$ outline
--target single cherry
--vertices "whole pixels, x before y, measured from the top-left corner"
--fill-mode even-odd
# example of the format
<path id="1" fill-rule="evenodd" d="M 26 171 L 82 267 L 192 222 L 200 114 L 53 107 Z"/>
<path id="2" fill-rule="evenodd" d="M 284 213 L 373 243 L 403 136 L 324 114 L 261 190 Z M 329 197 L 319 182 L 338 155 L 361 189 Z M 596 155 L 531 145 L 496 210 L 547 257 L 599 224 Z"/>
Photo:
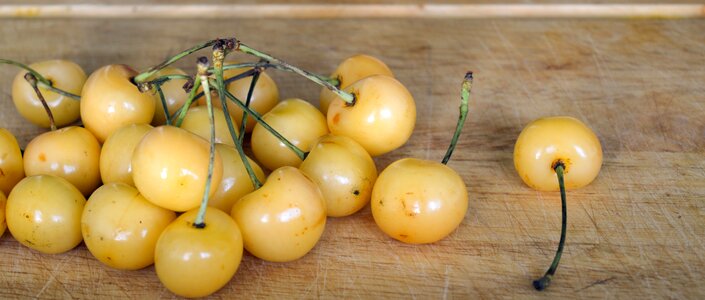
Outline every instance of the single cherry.
<path id="1" fill-rule="evenodd" d="M 393 73 L 385 63 L 373 56 L 361 54 L 357 54 L 346 59 L 340 63 L 334 72 L 330 76 L 338 81 L 337 87 L 342 89 L 359 80 L 372 75 L 385 75 L 390 77 L 394 77 Z M 330 103 L 338 96 L 327 88 L 323 87 L 321 90 L 319 97 L 319 106 L 322 113 L 326 116 Z"/>
<path id="2" fill-rule="evenodd" d="M 148 124 L 153 120 L 157 100 L 152 93 L 142 93 L 131 80 L 138 73 L 127 65 L 107 65 L 97 70 L 90 75 L 82 91 L 80 104 L 81 118 L 86 128 L 94 134 L 100 142 L 105 141 L 110 134 L 121 127 L 132 124 Z"/>
<path id="3" fill-rule="evenodd" d="M 209 142 L 198 136 L 183 129 L 171 126 L 160 126 L 149 131 L 135 148 L 132 158 L 132 172 L 135 185 L 142 195 L 151 202 L 157 205 L 174 211 L 181 212 L 198 207 L 205 192 L 208 171 L 210 151 Z M 221 181 L 223 170 L 222 160 L 219 154 L 215 153 L 212 183 L 217 183 Z M 208 196 L 212 196 L 216 189 L 212 187 Z"/>
<path id="4" fill-rule="evenodd" d="M 322 235 L 326 222 L 326 203 L 317 185 L 299 170 L 295 168 L 286 166 L 272 172 L 263 186 L 259 189 L 243 197 L 233 205 L 231 214 L 242 231 L 245 249 L 255 256 L 268 261 L 283 262 L 295 260 L 305 255 L 314 247 Z"/>
<path id="5" fill-rule="evenodd" d="M 67 180 L 82 192 L 84 196 L 88 196 L 101 185 L 100 166 L 99 162 L 101 147 L 97 139 L 87 130 L 81 127 L 71 126 L 43 133 L 31 140 L 24 151 L 24 169 L 27 176 L 45 174 L 58 176 Z"/>
<path id="6" fill-rule="evenodd" d="M 86 79 L 86 74 L 80 66 L 73 62 L 66 60 L 48 60 L 28 65 L 34 70 L 51 82 L 54 87 L 76 95 L 80 95 Z M 33 88 L 25 79 L 25 75 L 28 71 L 22 70 L 15 76 L 12 86 L 12 97 L 15 107 L 22 116 L 29 121 L 35 124 L 46 128 L 50 128 L 50 121 L 44 107 Z M 40 91 L 52 113 L 56 127 L 61 127 L 75 122 L 79 117 L 80 102 L 63 95 L 54 92 L 43 87 L 39 86 Z"/>
<path id="7" fill-rule="evenodd" d="M 97 189 L 89 198 L 83 210 L 81 221 L 82 236 L 87 247 L 91 254 L 104 264 L 117 269 L 134 270 L 140 269 L 152 264 L 154 260 L 154 251 L 157 240 L 163 231 L 176 217 L 174 212 L 157 206 L 146 200 L 134 187 L 121 183 L 109 183 Z"/>
<path id="8" fill-rule="evenodd" d="M 327 216 L 340 217 L 353 214 L 365 206 L 370 200 L 372 189 L 377 178 L 377 170 L 373 160 L 363 147 L 353 140 L 345 136 L 325 135 L 317 140 L 310 152 L 299 168 L 318 185 L 326 201 Z"/>
<path id="9" fill-rule="evenodd" d="M 81 216 L 86 200 L 79 190 L 63 178 L 51 175 L 28 176 L 18 183 L 8 197 L 6 207 L 6 215 L 7 227 L 15 239 L 22 244 L 28 247 L 44 253 L 53 254 L 66 252 L 77 246 L 82 241 L 81 228 Z"/>
<path id="10" fill-rule="evenodd" d="M 303 100 L 294 98 L 282 101 L 270 111 L 262 117 L 264 121 L 294 145 L 303 151 L 309 151 L 316 139 L 328 133 L 326 121 L 321 112 L 308 102 Z M 252 133 L 251 141 L 253 154 L 266 169 L 273 170 L 283 166 L 292 166 L 297 167 L 301 164 L 302 159 L 269 131 L 264 128 L 261 124 L 257 124 Z"/>
<path id="11" fill-rule="evenodd" d="M 361 145 L 373 156 L 378 156 L 391 151 L 403 145 L 408 140 L 412 133 L 416 122 L 416 109 L 413 97 L 403 85 L 394 78 L 383 75 L 373 75 L 358 81 L 344 89 L 355 96 L 355 102 L 351 105 L 338 98 L 331 102 L 327 116 L 327 122 L 331 133 L 350 137 Z"/>
<path id="12" fill-rule="evenodd" d="M 564 248 L 567 228 L 567 217 L 566 188 L 579 188 L 589 184 L 595 179 L 600 170 L 602 163 L 602 148 L 597 136 L 582 122 L 572 117 L 559 116 L 538 119 L 527 125 L 520 134 L 516 142 L 514 150 L 514 165 L 519 175 L 528 186 L 540 191 L 553 191 L 560 190 L 562 207 L 562 220 L 561 235 L 557 251 L 552 264 L 543 276 L 532 283 L 537 290 L 542 290 L 549 286 L 555 274 Z"/>

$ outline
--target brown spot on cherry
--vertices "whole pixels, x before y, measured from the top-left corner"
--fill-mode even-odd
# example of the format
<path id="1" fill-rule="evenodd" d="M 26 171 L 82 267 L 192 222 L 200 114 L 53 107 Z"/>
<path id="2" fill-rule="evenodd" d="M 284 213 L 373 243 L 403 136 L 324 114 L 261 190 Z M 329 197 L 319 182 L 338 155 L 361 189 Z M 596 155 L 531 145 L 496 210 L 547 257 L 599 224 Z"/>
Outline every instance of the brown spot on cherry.
<path id="1" fill-rule="evenodd" d="M 46 155 L 44 153 L 40 153 L 38 157 L 38 159 L 42 162 L 46 162 Z"/>
<path id="2" fill-rule="evenodd" d="M 334 115 L 332 120 L 333 124 L 338 124 L 340 120 L 340 114 L 336 114 Z"/>

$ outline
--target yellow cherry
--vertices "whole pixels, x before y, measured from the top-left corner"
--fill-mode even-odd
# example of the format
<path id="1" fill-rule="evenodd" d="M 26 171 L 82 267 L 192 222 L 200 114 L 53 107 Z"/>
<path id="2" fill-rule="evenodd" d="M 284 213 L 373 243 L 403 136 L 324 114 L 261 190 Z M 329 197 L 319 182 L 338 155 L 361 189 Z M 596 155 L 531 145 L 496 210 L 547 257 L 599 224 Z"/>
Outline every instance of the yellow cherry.
<path id="1" fill-rule="evenodd" d="M 294 145 L 305 152 L 310 150 L 316 139 L 328 133 L 325 117 L 312 105 L 306 101 L 299 99 L 288 99 L 279 103 L 269 112 L 263 116 L 263 120 Z M 257 124 L 253 130 L 251 139 L 252 151 L 259 162 L 267 169 L 273 170 L 283 166 L 299 166 L 302 161 L 293 151 L 260 124 Z"/>
<path id="2" fill-rule="evenodd" d="M 217 144 L 216 149 L 222 158 L 223 164 L 223 172 L 222 179 L 215 192 L 209 200 L 208 205 L 219 209 L 229 214 L 233 204 L 243 196 L 251 192 L 255 189 L 244 165 L 237 151 L 234 147 L 222 144 Z M 260 166 L 248 157 L 248 160 L 256 176 L 261 182 L 265 181 L 266 177 Z"/>
<path id="3" fill-rule="evenodd" d="M 27 176 L 46 174 L 61 177 L 67 180 L 82 192 L 84 196 L 90 195 L 101 183 L 99 160 L 100 158 L 101 146 L 94 136 L 87 130 L 81 127 L 70 126 L 54 131 L 46 132 L 34 138 L 27 146 L 24 153 L 24 168 Z"/>
<path id="4" fill-rule="evenodd" d="M 162 92 L 163 92 L 169 114 L 172 115 L 185 104 L 189 94 L 182 88 L 187 81 L 186 79 L 172 79 L 161 85 Z M 166 124 L 166 118 L 164 109 L 158 94 L 155 97 L 157 102 L 154 117 L 151 124 L 157 126 Z M 169 66 L 159 71 L 149 78 L 149 80 L 153 80 L 159 77 L 167 75 L 186 75 L 188 74 L 179 68 L 171 67 Z"/>
<path id="5" fill-rule="evenodd" d="M 358 211 L 370 201 L 371 192 L 377 177 L 377 170 L 374 162 L 365 149 L 352 139 L 343 136 L 327 135 L 322 137 L 315 143 L 310 152 L 299 168 L 317 184 L 325 198 L 328 216 L 337 217 L 350 215 Z"/>
<path id="6" fill-rule="evenodd" d="M 114 131 L 106 140 L 101 150 L 100 159 L 100 172 L 103 183 L 119 182 L 134 186 L 134 182 L 132 176 L 132 155 L 135 148 L 141 140 L 153 127 L 147 124 L 131 124 Z"/>
<path id="7" fill-rule="evenodd" d="M 12 189 L 25 175 L 22 154 L 18 143 L 14 135 L 4 128 L 0 128 L 0 191 L 8 195 Z"/>
<path id="8" fill-rule="evenodd" d="M 262 72 L 255 86 L 249 107 L 261 115 L 263 115 L 270 111 L 279 101 L 279 93 L 278 88 L 275 82 L 266 72 Z M 246 101 L 248 92 L 252 81 L 252 77 L 247 77 L 230 83 L 226 86 L 228 91 L 244 103 Z M 233 103 L 228 103 L 228 108 L 235 124 L 240 128 L 243 117 L 243 110 Z M 231 78 L 248 70 L 248 68 L 226 70 L 223 74 L 225 79 Z M 246 132 L 252 132 L 256 124 L 256 120 L 252 116 L 248 115 L 246 128 Z M 217 96 L 213 100 L 214 105 L 218 107 L 222 105 Z"/>
<path id="9" fill-rule="evenodd" d="M 236 272 L 242 259 L 243 249 L 243 239 L 237 224 L 225 213 L 217 209 L 208 207 L 206 211 L 205 228 L 195 228 L 193 223 L 198 211 L 193 209 L 181 215 L 166 228 L 160 236 L 155 249 L 155 268 L 158 278 L 167 289 L 180 296 L 187 297 L 205 297 L 217 291 L 230 281 Z"/>
<path id="10" fill-rule="evenodd" d="M 14 238 L 22 244 L 28 247 L 44 253 L 53 254 L 66 252 L 74 248 L 82 241 L 81 228 L 81 214 L 86 202 L 80 191 L 65 179 L 50 175 L 29 176 L 19 182 L 9 195 L 6 206 L 6 216 L 7 226 Z"/>
<path id="11" fill-rule="evenodd" d="M 210 121 L 207 106 L 196 106 L 189 109 L 180 127 L 209 141 L 211 133 L 210 128 Z M 214 107 L 214 115 L 215 133 L 216 131 L 215 139 L 216 143 L 220 143 L 234 146 L 233 140 L 230 134 L 225 115 L 221 109 Z M 238 133 L 238 128 L 234 127 L 236 134 Z"/>
<path id="12" fill-rule="evenodd" d="M 137 75 L 136 71 L 125 65 L 108 65 L 97 70 L 90 75 L 82 91 L 80 104 L 81 118 L 86 128 L 90 131 L 102 142 L 114 131 L 124 126 L 132 124 L 150 124 L 154 115 L 156 99 L 152 93 L 141 93 L 132 82 L 132 78 Z"/>
<path id="13" fill-rule="evenodd" d="M 86 79 L 86 75 L 82 68 L 73 62 L 65 60 L 48 60 L 28 65 L 51 82 L 54 87 L 76 95 L 80 95 Z M 46 128 L 50 127 L 50 122 L 43 105 L 32 87 L 24 78 L 26 71 L 22 70 L 15 77 L 12 86 L 12 99 L 19 113 L 26 119 L 35 124 Z M 47 104 L 52 112 L 56 126 L 61 127 L 72 123 L 78 119 L 80 115 L 79 110 L 81 102 L 54 92 L 39 86 L 39 89 Z"/>
<path id="14" fill-rule="evenodd" d="M 136 187 L 147 200 L 161 207 L 180 212 L 192 209 L 200 205 L 205 189 L 206 180 L 208 172 L 210 146 L 208 142 L 202 138 L 185 130 L 171 126 L 160 126 L 153 129 L 146 134 L 134 150 L 132 160 L 133 179 Z M 212 181 L 213 186 L 210 190 L 210 197 L 216 190 L 215 185 L 221 180 L 223 171 L 222 160 L 220 156 L 216 151 Z"/>
<path id="15" fill-rule="evenodd" d="M 361 54 L 357 54 L 346 59 L 340 63 L 330 77 L 337 79 L 339 83 L 338 88 L 344 89 L 351 84 L 359 80 L 372 75 L 385 75 L 390 77 L 394 77 L 393 73 L 384 62 L 372 56 Z M 337 96 L 327 88 L 323 87 L 320 93 L 319 100 L 320 101 L 319 106 L 322 113 L 326 115 L 330 104 Z"/>
<path id="16" fill-rule="evenodd" d="M 281 262 L 293 261 L 305 255 L 314 247 L 322 235 L 326 221 L 326 212 L 325 201 L 318 187 L 298 169 L 291 167 L 282 167 L 272 172 L 263 186 L 259 189 L 243 197 L 233 205 L 231 214 L 242 231 L 245 248 L 255 256 L 268 261 Z"/>
<path id="17" fill-rule="evenodd" d="M 460 225 L 465 215 L 468 205 L 468 195 L 466 187 L 461 177 L 453 170 L 442 163 L 411 158 L 406 158 L 394 162 L 380 173 L 372 191 L 371 210 L 375 221 L 381 230 L 391 237 L 403 242 L 417 244 L 435 242 L 447 236 Z"/>
<path id="18" fill-rule="evenodd" d="M 354 93 L 356 100 L 354 105 L 348 105 L 342 99 L 337 98 L 331 102 L 328 112 L 327 121 L 331 133 L 350 137 L 361 145 L 373 156 L 378 156 L 391 151 L 403 145 L 410 137 L 415 125 L 416 117 L 416 109 L 414 100 L 406 88 L 394 78 L 382 75 L 373 75 L 360 80 L 345 88 L 346 92 Z"/>
<path id="19" fill-rule="evenodd" d="M 556 163 L 560 161 L 564 164 L 565 182 L 566 188 L 570 189 L 583 187 L 593 181 L 599 172 L 602 164 L 602 152 L 601 145 L 596 135 L 582 122 L 572 117 L 561 116 L 543 118 L 533 121 L 524 128 L 517 139 L 514 150 L 514 165 L 521 178 L 528 186 L 541 191 L 558 191 L 559 187 L 554 168 Z"/>
<path id="20" fill-rule="evenodd" d="M 154 251 L 158 238 L 162 232 L 176 217 L 174 212 L 157 206 L 147 201 L 135 188 L 122 183 L 109 183 L 97 189 L 88 200 L 83 210 L 81 221 L 81 228 L 84 241 L 91 254 L 103 263 L 113 268 L 131 270 L 141 269 L 152 264 L 154 260 Z"/>

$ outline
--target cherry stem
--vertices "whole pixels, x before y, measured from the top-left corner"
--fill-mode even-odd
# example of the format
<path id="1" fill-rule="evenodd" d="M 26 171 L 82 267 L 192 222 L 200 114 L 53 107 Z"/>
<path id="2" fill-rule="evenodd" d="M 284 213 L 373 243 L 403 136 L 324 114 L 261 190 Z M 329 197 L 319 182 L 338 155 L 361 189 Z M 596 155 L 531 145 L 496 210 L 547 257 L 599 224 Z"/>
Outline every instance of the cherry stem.
<path id="1" fill-rule="evenodd" d="M 235 147 L 253 185 L 254 189 L 259 189 L 262 185 L 262 184 L 257 177 L 246 155 L 242 146 L 243 140 L 240 139 L 235 130 L 231 115 L 230 115 L 225 97 L 225 83 L 223 79 L 223 61 L 226 54 L 223 49 L 215 49 L 214 51 L 213 58 L 215 67 L 214 71 L 216 79 L 216 86 L 228 128 Z"/>
<path id="2" fill-rule="evenodd" d="M 300 75 L 316 83 L 327 88 L 338 95 L 345 102 L 350 105 L 354 105 L 355 101 L 355 95 L 344 91 L 340 89 L 329 80 L 329 78 L 312 73 L 289 64 L 281 60 L 266 53 L 257 50 L 239 42 L 236 49 L 244 53 L 252 55 L 264 60 L 277 64 L 284 68 Z"/>
<path id="3" fill-rule="evenodd" d="M 29 72 L 24 75 L 24 79 L 28 82 L 35 92 L 38 98 L 42 104 L 46 112 L 49 119 L 50 125 L 51 130 L 53 131 L 57 129 L 53 115 L 53 114 L 45 99 L 42 94 L 37 85 L 37 79 L 33 73 Z"/>
<path id="4" fill-rule="evenodd" d="M 158 84 L 154 84 L 156 90 L 160 98 L 165 118 L 165 121 L 166 125 L 171 125 L 170 115 L 168 107 L 163 91 L 161 87 L 161 83 L 156 83 Z"/>
<path id="5" fill-rule="evenodd" d="M 265 69 L 272 68 L 279 70 L 290 72 L 294 72 L 293 70 L 282 66 L 283 65 L 273 64 L 267 61 L 262 61 L 258 62 L 252 62 L 236 64 L 224 65 L 223 69 L 225 70 L 241 68 L 261 68 Z M 340 83 L 338 79 L 324 76 L 317 74 L 311 73 L 315 76 L 337 87 L 338 87 Z"/>
<path id="6" fill-rule="evenodd" d="M 176 122 L 173 124 L 177 127 L 180 127 L 183 122 L 184 119 L 188 110 L 196 97 L 196 94 L 198 89 L 201 85 L 201 80 L 196 80 L 191 88 L 189 95 L 186 101 L 179 111 L 178 110 L 178 115 L 176 118 Z"/>
<path id="7" fill-rule="evenodd" d="M 258 68 L 254 68 L 255 72 L 252 76 L 251 82 L 249 88 L 245 104 L 245 106 L 250 107 L 251 100 L 253 95 L 255 86 L 260 76 L 262 70 Z M 240 129 L 240 134 L 239 138 L 241 143 L 245 140 L 244 139 L 246 128 L 248 115 L 244 110 L 241 124 Z"/>
<path id="8" fill-rule="evenodd" d="M 44 77 L 35 70 L 24 64 L 10 60 L 4 59 L 0 59 L 0 64 L 7 64 L 16 66 L 21 68 L 29 72 L 35 77 L 38 82 L 37 84 L 41 87 L 56 93 L 70 98 L 76 100 L 80 100 L 80 96 L 57 88 L 53 86 L 51 82 Z"/>
<path id="9" fill-rule="evenodd" d="M 204 220 L 209 198 L 209 195 L 212 181 L 215 157 L 215 131 L 214 112 L 211 99 L 210 87 L 209 85 L 207 71 L 207 59 L 204 57 L 200 57 L 198 64 L 198 69 L 199 77 L 205 93 L 210 125 L 210 138 L 209 161 L 207 177 L 203 197 L 197 216 L 193 224 L 194 227 L 199 228 L 204 228 L 205 226 Z"/>
<path id="10" fill-rule="evenodd" d="M 291 150 L 303 161 L 309 153 L 305 152 L 292 143 L 273 128 L 263 120 L 260 114 L 246 106 L 243 102 L 226 90 L 225 94 L 231 101 L 237 105 L 246 112 L 254 117 L 256 121 L 262 125 L 266 129 L 271 133 Z"/>
<path id="11" fill-rule="evenodd" d="M 138 84 L 144 83 L 152 76 L 159 71 L 184 57 L 189 55 L 204 48 L 209 47 L 216 43 L 220 39 L 214 39 L 201 44 L 195 46 L 189 49 L 183 51 L 177 54 L 157 65 L 150 68 L 150 69 L 135 76 L 133 81 Z"/>
<path id="12" fill-rule="evenodd" d="M 557 175 L 560 190 L 562 206 L 562 224 L 560 241 L 553 262 L 543 277 L 533 281 L 533 285 L 537 290 L 542 291 L 550 285 L 560 261 L 565 244 L 567 227 L 567 208 L 565 187 L 564 180 L 564 170 L 565 166 L 563 162 L 559 160 L 554 165 L 554 169 Z"/>
<path id="13" fill-rule="evenodd" d="M 447 164 L 451 157 L 456 146 L 467 116 L 468 112 L 468 101 L 473 81 L 473 74 L 471 71 L 466 73 L 464 80 L 462 84 L 461 93 L 461 103 L 459 109 L 459 116 L 454 135 L 452 139 L 445 155 L 442 161 L 443 164 Z"/>
<path id="14" fill-rule="evenodd" d="M 157 78 L 147 82 L 150 84 L 157 85 L 161 85 L 171 80 L 178 79 L 184 79 L 188 80 L 192 79 L 192 77 L 187 75 L 177 74 L 171 74 L 169 75 L 164 75 Z"/>

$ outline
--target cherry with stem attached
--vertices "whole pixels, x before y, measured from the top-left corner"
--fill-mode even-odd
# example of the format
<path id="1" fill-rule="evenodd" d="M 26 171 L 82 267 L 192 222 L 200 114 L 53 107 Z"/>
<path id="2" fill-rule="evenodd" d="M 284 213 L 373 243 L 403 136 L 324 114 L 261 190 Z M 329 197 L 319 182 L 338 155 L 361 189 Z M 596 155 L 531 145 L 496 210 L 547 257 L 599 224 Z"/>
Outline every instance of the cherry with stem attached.
<path id="1" fill-rule="evenodd" d="M 560 160 L 554 163 L 553 169 L 555 170 L 558 179 L 560 191 L 562 208 L 562 224 L 559 245 L 552 263 L 544 275 L 540 278 L 533 281 L 533 285 L 536 290 L 542 291 L 549 286 L 559 264 L 565 244 L 567 227 L 567 208 L 564 175 L 565 164 Z"/>
<path id="2" fill-rule="evenodd" d="M 0 59 L 0 64 L 7 64 L 16 66 L 21 68 L 27 71 L 34 76 L 38 86 L 45 88 L 51 91 L 75 100 L 80 100 L 80 96 L 60 89 L 53 86 L 52 82 L 47 79 L 40 74 L 35 70 L 24 64 L 10 60 L 6 59 Z"/>

